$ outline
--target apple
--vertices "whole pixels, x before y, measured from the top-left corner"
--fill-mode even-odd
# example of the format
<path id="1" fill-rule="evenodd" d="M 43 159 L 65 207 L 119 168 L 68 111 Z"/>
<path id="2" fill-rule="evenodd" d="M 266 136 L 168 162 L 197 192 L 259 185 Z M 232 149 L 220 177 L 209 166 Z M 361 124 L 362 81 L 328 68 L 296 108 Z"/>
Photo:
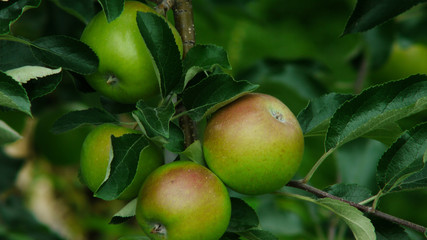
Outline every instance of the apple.
<path id="1" fill-rule="evenodd" d="M 181 160 L 166 164 L 153 171 L 144 183 L 137 198 L 136 213 L 136 218 L 139 224 L 150 239 L 158 240 L 162 239 L 175 240 L 218 240 L 225 232 L 228 226 L 231 215 L 231 204 L 227 189 L 217 176 L 204 166 L 188 161 Z"/>
<path id="2" fill-rule="evenodd" d="M 392 47 L 388 60 L 378 70 L 373 72 L 371 78 L 374 83 L 379 83 L 391 80 L 395 80 L 408 77 L 415 74 L 427 74 L 427 46 L 422 44 L 412 44 L 407 46 L 403 46 L 399 43 L 395 43 Z"/>
<path id="3" fill-rule="evenodd" d="M 121 103 L 134 103 L 140 99 L 146 100 L 160 93 L 159 84 L 152 61 L 150 53 L 140 33 L 136 20 L 137 12 L 149 12 L 156 13 L 153 9 L 143 3 L 135 1 L 126 1 L 124 7 L 122 14 L 112 22 L 108 23 L 104 12 L 98 13 L 85 28 L 81 36 L 81 41 L 85 43 L 95 52 L 99 59 L 99 64 L 98 71 L 85 77 L 90 86 L 103 95 Z M 182 55 L 182 41 L 176 29 L 169 23 L 179 49 Z"/>
<path id="4" fill-rule="evenodd" d="M 208 122 L 204 132 L 203 149 L 205 159 L 208 166 L 227 186 L 239 193 L 253 195 L 268 193 L 278 189 L 285 185 L 295 174 L 299 167 L 303 155 L 304 141 L 301 127 L 292 112 L 278 99 L 269 95 L 257 93 L 252 93 L 243 96 L 215 112 Z"/>
<path id="5" fill-rule="evenodd" d="M 119 137 L 125 134 L 138 133 L 138 131 L 112 124 L 103 124 L 98 126 L 89 133 L 85 139 L 82 146 L 80 165 L 80 171 L 83 182 L 87 185 L 90 190 L 94 192 L 98 189 L 103 182 L 107 174 L 111 148 L 111 135 Z M 130 185 L 120 194 L 119 199 L 128 200 L 137 197 L 139 190 L 147 176 L 155 169 L 164 164 L 163 153 L 158 147 L 153 144 L 151 144 L 143 149 L 140 154 L 135 176 Z"/>

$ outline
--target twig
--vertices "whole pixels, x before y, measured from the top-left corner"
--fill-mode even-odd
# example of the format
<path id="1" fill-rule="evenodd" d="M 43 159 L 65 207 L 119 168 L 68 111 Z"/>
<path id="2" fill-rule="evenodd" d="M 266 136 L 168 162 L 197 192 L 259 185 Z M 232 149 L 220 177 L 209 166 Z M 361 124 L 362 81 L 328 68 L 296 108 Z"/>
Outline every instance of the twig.
<path id="1" fill-rule="evenodd" d="M 175 1 L 172 7 L 174 14 L 175 26 L 181 37 L 183 44 L 183 59 L 187 53 L 195 44 L 195 30 L 194 26 L 193 17 L 192 0 L 175 0 Z M 184 115 L 179 118 L 179 122 L 184 134 L 184 143 L 186 147 L 190 146 L 194 142 L 196 138 L 195 127 L 194 123 L 188 115 Z M 176 110 L 177 115 L 183 112 L 186 112 L 185 106 L 181 103 L 177 105 Z"/>
<path id="2" fill-rule="evenodd" d="M 183 58 L 187 53 L 195 44 L 195 30 L 193 18 L 192 0 L 176 0 L 172 7 L 174 14 L 175 26 L 180 35 L 182 39 L 183 45 Z"/>
<path id="3" fill-rule="evenodd" d="M 418 232 L 423 233 L 427 232 L 427 228 L 425 227 L 409 221 L 396 217 L 380 211 L 376 210 L 371 207 L 366 206 L 356 203 L 340 198 L 321 190 L 306 184 L 300 181 L 290 181 L 287 186 L 296 188 L 304 190 L 317 196 L 321 198 L 329 198 L 345 202 L 361 211 L 369 214 L 386 220 L 395 223 L 412 229 Z"/>
<path id="4" fill-rule="evenodd" d="M 186 148 L 192 144 L 195 140 L 196 139 L 195 128 L 194 122 L 192 120 L 188 115 L 184 115 L 181 113 L 187 112 L 182 102 L 176 106 L 176 116 L 180 116 L 179 119 L 179 124 L 182 130 L 183 130 L 184 138 L 184 144 Z"/>

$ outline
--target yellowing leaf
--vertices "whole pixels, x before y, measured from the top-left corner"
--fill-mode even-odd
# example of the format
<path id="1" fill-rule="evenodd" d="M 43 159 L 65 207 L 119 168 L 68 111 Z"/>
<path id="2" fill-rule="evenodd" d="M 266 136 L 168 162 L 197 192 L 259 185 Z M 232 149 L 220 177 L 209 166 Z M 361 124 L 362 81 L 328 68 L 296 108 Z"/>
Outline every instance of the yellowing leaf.
<path id="1" fill-rule="evenodd" d="M 44 77 L 56 74 L 62 71 L 62 68 L 52 69 L 44 67 L 38 66 L 24 66 L 18 68 L 12 69 L 5 72 L 8 75 L 18 82 L 22 83 L 26 83 L 30 80 Z"/>

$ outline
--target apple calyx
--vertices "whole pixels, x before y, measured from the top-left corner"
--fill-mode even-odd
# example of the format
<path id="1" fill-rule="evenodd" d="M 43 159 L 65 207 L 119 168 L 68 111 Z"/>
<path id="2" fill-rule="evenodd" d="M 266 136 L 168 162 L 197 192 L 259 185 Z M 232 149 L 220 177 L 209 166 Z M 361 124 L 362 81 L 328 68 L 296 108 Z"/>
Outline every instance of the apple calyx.
<path id="1" fill-rule="evenodd" d="M 274 110 L 270 110 L 271 115 L 277 120 L 280 122 L 285 123 L 286 120 L 285 119 L 283 116 L 283 114 L 278 111 Z"/>
<path id="2" fill-rule="evenodd" d="M 162 224 L 158 223 L 154 223 L 153 226 L 153 227 L 150 232 L 150 233 L 155 234 L 167 235 L 166 234 L 166 227 Z"/>
<path id="3" fill-rule="evenodd" d="M 114 85 L 118 83 L 119 81 L 119 79 L 113 74 L 108 74 L 106 77 L 107 81 L 105 82 L 109 85 Z"/>

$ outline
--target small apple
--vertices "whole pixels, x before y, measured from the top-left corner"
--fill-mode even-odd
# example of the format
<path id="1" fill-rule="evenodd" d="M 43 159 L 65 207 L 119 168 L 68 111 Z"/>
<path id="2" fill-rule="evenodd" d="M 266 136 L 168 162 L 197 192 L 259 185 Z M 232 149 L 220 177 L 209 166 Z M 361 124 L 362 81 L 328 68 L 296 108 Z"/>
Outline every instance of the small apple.
<path id="1" fill-rule="evenodd" d="M 252 93 L 243 96 L 215 112 L 207 124 L 204 135 L 203 148 L 205 159 L 208 166 L 227 186 L 239 193 L 254 195 L 268 193 L 278 189 L 285 185 L 294 175 L 298 169 L 302 158 L 304 147 L 304 141 L 302 131 L 297 120 L 291 111 L 280 100 L 268 95 L 256 93 Z"/>
<path id="2" fill-rule="evenodd" d="M 138 133 L 138 131 L 112 124 L 102 124 L 91 131 L 85 139 L 82 146 L 80 166 L 82 181 L 88 186 L 91 191 L 95 192 L 103 182 L 106 176 L 108 168 L 111 148 L 111 135 L 119 137 L 125 134 Z M 155 145 L 151 144 L 141 151 L 135 176 L 130 185 L 120 194 L 119 199 L 128 200 L 136 197 L 141 186 L 146 177 L 155 169 L 162 165 L 164 163 L 162 151 Z"/>
<path id="3" fill-rule="evenodd" d="M 392 47 L 388 60 L 378 70 L 373 72 L 371 78 L 374 83 L 379 83 L 392 80 L 395 80 L 408 77 L 415 74 L 427 74 L 427 46 L 422 44 L 412 44 L 407 46 L 403 46 L 399 43 L 395 43 Z"/>
<path id="4" fill-rule="evenodd" d="M 95 52 L 99 59 L 99 64 L 98 71 L 93 74 L 85 76 L 90 86 L 102 94 L 120 103 L 134 103 L 140 99 L 146 100 L 160 92 L 158 82 L 150 53 L 140 33 L 136 20 L 137 12 L 149 12 L 156 13 L 153 9 L 143 3 L 135 1 L 125 1 L 124 10 L 118 18 L 108 23 L 104 12 L 98 13 L 85 28 L 81 36 L 81 41 L 87 44 Z M 179 49 L 182 55 L 182 42 L 178 32 L 171 24 L 169 24 L 174 36 Z"/>
<path id="5" fill-rule="evenodd" d="M 218 240 L 225 232 L 228 226 L 231 215 L 231 204 L 227 189 L 217 176 L 205 167 L 190 161 L 177 161 L 162 166 L 152 172 L 143 185 L 137 198 L 136 215 L 136 219 L 144 231 L 150 239 L 159 240 Z"/>

